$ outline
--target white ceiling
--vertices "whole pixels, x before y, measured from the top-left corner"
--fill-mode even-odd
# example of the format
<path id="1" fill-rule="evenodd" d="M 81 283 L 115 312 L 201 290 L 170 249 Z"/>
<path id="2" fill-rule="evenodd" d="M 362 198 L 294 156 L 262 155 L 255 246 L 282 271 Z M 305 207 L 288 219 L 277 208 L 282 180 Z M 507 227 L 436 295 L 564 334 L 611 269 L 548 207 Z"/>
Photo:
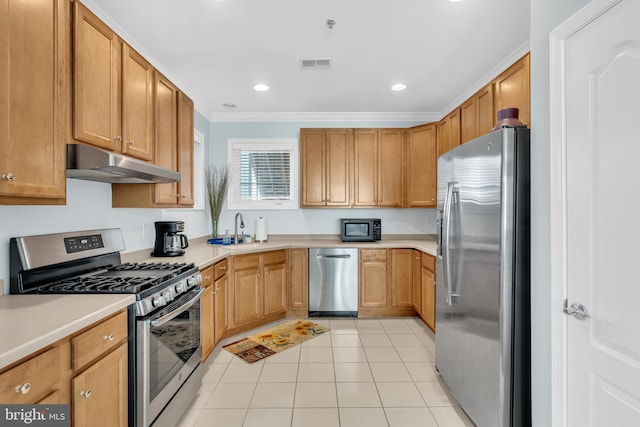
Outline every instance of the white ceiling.
<path id="1" fill-rule="evenodd" d="M 530 0 L 465 0 L 455 3 L 444 0 L 137 0 L 86 0 L 85 4 L 110 25 L 194 100 L 197 110 L 210 120 L 215 120 L 283 117 L 282 113 L 298 117 L 331 117 L 328 113 L 345 113 L 354 117 L 365 117 L 362 112 L 379 119 L 436 120 L 529 50 Z M 300 60 L 304 58 L 331 58 L 334 64 L 330 70 L 301 70 Z M 253 90 L 252 85 L 258 82 L 268 83 L 271 89 L 262 93 Z M 390 85 L 402 81 L 408 86 L 404 92 L 391 92 Z M 332 30 L 326 24 L 328 18 L 337 22 Z M 236 104 L 236 108 L 223 107 L 224 103 Z"/>

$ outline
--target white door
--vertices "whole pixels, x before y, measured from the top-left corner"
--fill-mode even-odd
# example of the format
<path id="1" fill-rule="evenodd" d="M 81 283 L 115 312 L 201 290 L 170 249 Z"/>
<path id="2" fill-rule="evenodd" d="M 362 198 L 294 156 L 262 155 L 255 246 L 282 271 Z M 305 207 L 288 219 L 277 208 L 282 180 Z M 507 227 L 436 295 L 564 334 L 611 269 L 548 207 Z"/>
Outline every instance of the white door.
<path id="1" fill-rule="evenodd" d="M 562 157 L 555 162 L 561 170 L 552 171 L 552 196 L 557 201 L 558 192 L 563 193 L 564 205 L 551 215 L 558 215 L 555 241 L 565 241 L 555 262 L 563 264 L 555 286 L 561 287 L 570 307 L 574 302 L 573 311 L 579 311 L 581 303 L 589 316 L 563 314 L 556 318 L 564 330 L 564 367 L 555 372 L 565 375 L 563 424 L 570 426 L 640 426 L 640 0 L 593 1 L 565 27 L 552 54 L 552 61 L 558 61 L 559 79 L 553 86 L 555 99 L 564 101 L 551 113 L 557 115 L 552 126 L 558 136 L 551 144 L 559 144 L 552 154 Z M 563 307 L 559 304 L 552 310 L 561 311 Z"/>

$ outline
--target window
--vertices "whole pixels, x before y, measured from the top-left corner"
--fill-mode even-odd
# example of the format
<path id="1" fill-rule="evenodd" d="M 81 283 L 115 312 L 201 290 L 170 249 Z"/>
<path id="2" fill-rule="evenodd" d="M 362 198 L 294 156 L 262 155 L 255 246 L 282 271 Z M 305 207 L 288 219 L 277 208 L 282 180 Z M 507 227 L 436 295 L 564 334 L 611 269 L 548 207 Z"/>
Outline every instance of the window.
<path id="1" fill-rule="evenodd" d="M 229 163 L 231 167 L 231 185 L 228 197 L 228 209 L 298 209 L 298 141 L 294 139 L 228 139 L 228 146 Z"/>

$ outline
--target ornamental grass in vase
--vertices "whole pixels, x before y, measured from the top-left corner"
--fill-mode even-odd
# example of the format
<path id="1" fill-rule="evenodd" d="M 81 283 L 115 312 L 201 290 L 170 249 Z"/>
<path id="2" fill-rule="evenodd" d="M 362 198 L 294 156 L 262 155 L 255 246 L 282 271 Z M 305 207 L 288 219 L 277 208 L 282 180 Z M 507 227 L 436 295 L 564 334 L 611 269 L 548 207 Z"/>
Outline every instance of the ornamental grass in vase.
<path id="1" fill-rule="evenodd" d="M 205 181 L 207 192 L 207 196 L 210 210 L 212 230 L 212 237 L 215 238 L 218 236 L 218 221 L 227 191 L 230 178 L 230 172 L 228 166 L 215 166 L 209 165 L 205 167 Z"/>

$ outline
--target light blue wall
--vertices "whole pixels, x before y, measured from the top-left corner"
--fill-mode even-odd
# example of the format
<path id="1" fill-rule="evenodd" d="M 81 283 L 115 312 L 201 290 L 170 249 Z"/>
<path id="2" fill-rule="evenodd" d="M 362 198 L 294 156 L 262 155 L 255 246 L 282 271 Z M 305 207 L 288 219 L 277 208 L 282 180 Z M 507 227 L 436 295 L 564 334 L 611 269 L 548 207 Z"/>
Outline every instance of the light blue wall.
<path id="1" fill-rule="evenodd" d="M 549 33 L 588 2 L 587 0 L 531 0 L 531 111 L 532 133 L 531 137 L 532 187 L 532 296 L 532 387 L 533 425 L 537 427 L 551 427 L 551 343 L 550 339 L 551 327 L 551 309 L 559 311 L 560 307 L 551 307 L 550 260 L 549 256 L 550 218 L 554 213 L 550 211 L 549 189 L 550 159 L 550 83 L 549 70 L 550 62 Z"/>
<path id="2" fill-rule="evenodd" d="M 268 232 L 272 234 L 339 234 L 339 217 L 373 217 L 382 219 L 383 233 L 392 234 L 416 234 L 435 233 L 435 209 L 370 209 L 319 209 L 273 210 L 247 210 L 242 212 L 248 231 L 255 231 L 255 220 L 261 216 L 267 219 Z M 222 165 L 227 164 L 227 139 L 232 138 L 299 138 L 299 128 L 356 128 L 409 127 L 422 123 L 392 122 L 212 122 L 210 126 L 210 138 L 209 157 L 211 164 Z M 221 234 L 227 229 L 234 230 L 233 222 L 236 211 L 230 212 L 225 206 L 221 212 L 219 230 Z"/>
<path id="3" fill-rule="evenodd" d="M 154 238 L 154 222 L 161 220 L 184 220 L 187 237 L 197 237 L 209 234 L 204 210 L 180 209 L 135 209 L 111 207 L 111 184 L 67 179 L 67 202 L 65 206 L 12 206 L 0 205 L 0 217 L 2 224 L 0 231 L 0 280 L 4 280 L 4 292 L 8 293 L 9 279 L 9 238 L 19 236 L 114 227 L 122 229 L 127 252 L 139 250 L 152 247 Z M 205 135 L 205 145 L 207 145 L 209 130 L 209 121 L 196 111 L 195 118 L 195 128 Z"/>

